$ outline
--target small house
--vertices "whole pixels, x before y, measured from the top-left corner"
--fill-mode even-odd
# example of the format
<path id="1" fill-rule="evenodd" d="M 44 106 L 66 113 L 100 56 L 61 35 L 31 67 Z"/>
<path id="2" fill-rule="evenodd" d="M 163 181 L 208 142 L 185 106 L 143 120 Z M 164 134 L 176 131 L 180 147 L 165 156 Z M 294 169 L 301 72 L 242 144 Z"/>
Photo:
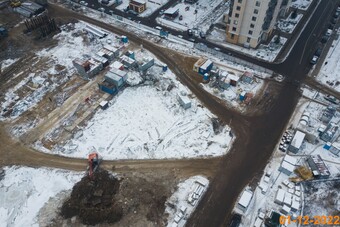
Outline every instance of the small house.
<path id="1" fill-rule="evenodd" d="M 126 68 L 132 68 L 136 67 L 137 63 L 136 60 L 133 59 L 127 56 L 124 55 L 120 57 L 121 62 L 123 63 Z"/>
<path id="2" fill-rule="evenodd" d="M 143 72 L 144 71 L 145 71 L 154 65 L 154 58 L 144 58 L 142 62 L 139 65 L 139 71 Z"/>
<path id="3" fill-rule="evenodd" d="M 191 106 L 191 102 L 189 98 L 185 95 L 177 94 L 177 97 L 178 101 L 183 108 L 186 109 L 190 108 Z"/>
<path id="4" fill-rule="evenodd" d="M 115 84 L 109 83 L 109 82 L 105 80 L 103 81 L 101 82 L 103 83 L 98 83 L 98 85 L 99 89 L 109 94 L 114 95 L 118 92 L 118 90 Z"/>
<path id="5" fill-rule="evenodd" d="M 164 12 L 164 18 L 171 20 L 174 20 L 179 14 L 179 9 L 174 7 L 170 8 L 165 11 Z"/>
<path id="6" fill-rule="evenodd" d="M 249 72 L 246 71 L 241 77 L 241 81 L 245 83 L 252 84 L 254 82 L 254 78 L 253 73 Z"/>
<path id="7" fill-rule="evenodd" d="M 143 0 L 130 0 L 129 5 L 129 9 L 134 11 L 135 12 L 139 14 L 145 11 L 146 9 L 146 2 Z"/>
<path id="8" fill-rule="evenodd" d="M 228 78 L 230 81 L 230 85 L 233 86 L 237 86 L 238 80 L 239 82 L 239 77 L 234 74 L 228 74 Z"/>
<path id="9" fill-rule="evenodd" d="M 123 78 L 124 77 L 121 77 L 114 73 L 109 71 L 105 75 L 105 80 L 110 83 L 114 84 L 115 86 L 119 88 L 119 87 L 123 86 L 125 82 Z"/>
<path id="10" fill-rule="evenodd" d="M 254 193 L 248 190 L 244 190 L 238 202 L 238 208 L 239 208 L 244 212 L 246 211 L 251 201 L 253 194 Z"/>
<path id="11" fill-rule="evenodd" d="M 288 148 L 289 151 L 294 153 L 296 154 L 300 150 L 303 143 L 305 137 L 305 133 L 303 133 L 300 131 L 296 131 L 291 143 Z"/>
<path id="12" fill-rule="evenodd" d="M 124 66 L 121 62 L 117 61 L 113 62 L 110 66 L 112 68 L 114 68 L 120 70 L 124 70 Z"/>

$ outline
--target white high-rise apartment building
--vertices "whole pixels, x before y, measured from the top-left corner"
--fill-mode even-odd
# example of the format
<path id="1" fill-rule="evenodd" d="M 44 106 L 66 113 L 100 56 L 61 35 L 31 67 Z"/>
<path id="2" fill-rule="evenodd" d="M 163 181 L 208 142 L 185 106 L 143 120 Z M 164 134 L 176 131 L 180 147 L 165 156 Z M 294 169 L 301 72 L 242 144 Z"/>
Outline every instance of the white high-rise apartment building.
<path id="1" fill-rule="evenodd" d="M 227 26 L 226 30 L 227 36 L 227 41 L 231 43 L 242 45 L 249 47 L 255 48 L 259 45 L 261 41 L 267 40 L 273 30 L 275 24 L 278 16 L 279 15 L 285 14 L 290 4 L 291 0 L 230 0 L 230 10 L 228 15 L 226 19 L 227 21 Z"/>

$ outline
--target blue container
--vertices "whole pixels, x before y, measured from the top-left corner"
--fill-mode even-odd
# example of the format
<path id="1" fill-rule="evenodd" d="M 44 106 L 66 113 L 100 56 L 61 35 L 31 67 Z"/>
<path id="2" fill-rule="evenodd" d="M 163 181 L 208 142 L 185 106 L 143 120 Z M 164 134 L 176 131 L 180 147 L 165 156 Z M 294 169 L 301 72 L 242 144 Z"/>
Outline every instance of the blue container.
<path id="1" fill-rule="evenodd" d="M 326 143 L 323 147 L 324 149 L 329 150 L 331 148 L 331 144 L 330 143 Z"/>
<path id="2" fill-rule="evenodd" d="M 203 76 L 203 80 L 206 81 L 208 81 L 210 77 L 211 76 L 207 73 L 206 72 Z"/>
<path id="3" fill-rule="evenodd" d="M 108 87 L 104 85 L 100 84 L 98 84 L 98 85 L 100 89 L 101 90 L 109 94 L 114 95 L 118 92 L 117 88 L 113 86 L 114 87 Z"/>
<path id="4" fill-rule="evenodd" d="M 126 36 L 122 36 L 121 39 L 122 42 L 124 43 L 128 43 L 128 38 Z"/>
<path id="5" fill-rule="evenodd" d="M 167 65 L 163 65 L 162 69 L 164 73 L 165 72 L 166 72 L 168 68 L 168 66 Z"/>
<path id="6" fill-rule="evenodd" d="M 239 95 L 240 101 L 244 101 L 246 96 L 246 92 L 243 92 Z"/>

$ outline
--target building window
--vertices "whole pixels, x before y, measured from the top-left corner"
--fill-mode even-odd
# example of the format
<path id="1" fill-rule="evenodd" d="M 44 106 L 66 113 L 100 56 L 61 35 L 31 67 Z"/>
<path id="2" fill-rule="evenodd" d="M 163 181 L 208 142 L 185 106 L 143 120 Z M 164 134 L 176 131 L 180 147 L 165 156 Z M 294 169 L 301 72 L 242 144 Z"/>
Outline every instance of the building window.
<path id="1" fill-rule="evenodd" d="M 260 1 L 256 1 L 256 4 L 255 5 L 259 7 L 260 5 Z"/>
<path id="2" fill-rule="evenodd" d="M 254 24 L 250 24 L 250 28 L 254 28 L 255 25 Z"/>
<path id="3" fill-rule="evenodd" d="M 240 11 L 242 9 L 240 8 L 242 7 L 238 6 L 237 5 L 236 10 Z"/>
<path id="4" fill-rule="evenodd" d="M 248 32 L 249 35 L 252 35 L 253 33 L 252 29 L 251 31 L 250 29 Z"/>
<path id="5" fill-rule="evenodd" d="M 247 39 L 247 43 L 250 43 L 251 38 L 249 36 Z"/>
<path id="6" fill-rule="evenodd" d="M 234 27 L 233 26 L 232 31 L 236 31 L 236 27 Z"/>
<path id="7" fill-rule="evenodd" d="M 239 14 L 237 13 L 235 13 L 235 17 L 238 18 L 239 18 Z"/>
<path id="8" fill-rule="evenodd" d="M 231 39 L 234 39 L 235 35 L 234 37 L 234 34 L 231 34 Z"/>
<path id="9" fill-rule="evenodd" d="M 258 14 L 259 11 L 256 9 L 254 9 L 254 14 Z"/>
<path id="10" fill-rule="evenodd" d="M 257 18 L 253 16 L 252 19 L 252 21 L 256 21 Z"/>
<path id="11" fill-rule="evenodd" d="M 238 3 L 242 3 L 242 0 L 238 0 Z"/>
<path id="12" fill-rule="evenodd" d="M 238 21 L 236 20 L 234 20 L 234 25 L 237 25 L 238 23 Z"/>

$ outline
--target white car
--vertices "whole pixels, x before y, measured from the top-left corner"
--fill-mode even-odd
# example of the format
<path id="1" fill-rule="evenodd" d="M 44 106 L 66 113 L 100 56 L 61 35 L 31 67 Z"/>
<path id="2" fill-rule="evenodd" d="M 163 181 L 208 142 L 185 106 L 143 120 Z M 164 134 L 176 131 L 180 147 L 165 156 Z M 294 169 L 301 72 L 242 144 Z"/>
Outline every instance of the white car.
<path id="1" fill-rule="evenodd" d="M 82 1 L 78 2 L 82 5 L 87 6 L 88 4 L 88 3 L 84 1 Z"/>
<path id="2" fill-rule="evenodd" d="M 310 62 L 311 64 L 315 65 L 317 63 L 318 59 L 319 58 L 315 55 L 314 55 Z"/>
<path id="3" fill-rule="evenodd" d="M 103 12 L 106 10 L 102 7 L 100 7 L 99 9 L 98 7 L 98 11 Z"/>

